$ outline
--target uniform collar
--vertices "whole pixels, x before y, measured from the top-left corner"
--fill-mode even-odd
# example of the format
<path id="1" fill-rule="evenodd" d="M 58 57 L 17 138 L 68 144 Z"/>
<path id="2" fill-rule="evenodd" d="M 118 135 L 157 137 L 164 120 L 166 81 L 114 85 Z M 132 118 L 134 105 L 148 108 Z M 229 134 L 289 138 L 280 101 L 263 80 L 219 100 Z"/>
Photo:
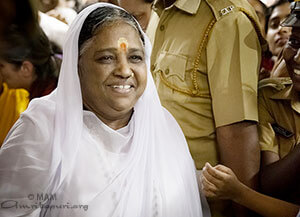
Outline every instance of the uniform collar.
<path id="1" fill-rule="evenodd" d="M 177 8 L 190 14 L 196 14 L 199 8 L 201 1 L 202 0 L 177 0 L 174 4 L 169 7 L 170 8 L 174 6 L 178 7 Z M 157 0 L 154 2 L 153 9 L 160 15 L 163 9 L 163 7 L 162 0 Z"/>
<path id="2" fill-rule="evenodd" d="M 300 115 L 300 99 L 298 95 L 294 93 L 293 89 L 292 91 L 293 85 L 291 85 L 281 91 L 271 96 L 270 98 L 276 100 L 287 100 L 291 101 L 291 105 L 292 109 L 299 113 Z"/>

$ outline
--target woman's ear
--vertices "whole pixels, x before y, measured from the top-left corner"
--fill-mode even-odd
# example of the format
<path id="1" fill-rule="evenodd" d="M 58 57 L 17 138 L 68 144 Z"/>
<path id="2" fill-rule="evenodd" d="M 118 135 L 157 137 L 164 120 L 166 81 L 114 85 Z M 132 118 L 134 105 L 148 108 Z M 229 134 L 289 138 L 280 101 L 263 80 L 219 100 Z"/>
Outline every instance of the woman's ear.
<path id="1" fill-rule="evenodd" d="M 28 79 L 34 79 L 35 77 L 35 72 L 33 64 L 29 61 L 23 61 L 23 62 L 20 69 L 21 75 L 23 78 Z"/>

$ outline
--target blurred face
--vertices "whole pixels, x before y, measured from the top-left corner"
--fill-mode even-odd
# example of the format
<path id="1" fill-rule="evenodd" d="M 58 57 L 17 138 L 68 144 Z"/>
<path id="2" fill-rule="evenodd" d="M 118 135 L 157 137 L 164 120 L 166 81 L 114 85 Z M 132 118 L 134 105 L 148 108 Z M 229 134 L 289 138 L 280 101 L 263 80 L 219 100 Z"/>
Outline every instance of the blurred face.
<path id="1" fill-rule="evenodd" d="M 135 17 L 141 26 L 144 32 L 146 29 L 148 25 L 151 14 L 151 4 L 149 3 L 147 3 L 143 0 L 118 0 L 118 5 L 123 8 Z"/>
<path id="2" fill-rule="evenodd" d="M 292 31 L 292 33 L 288 42 L 283 52 L 283 56 L 286 62 L 286 66 L 288 70 L 290 76 L 293 82 L 293 86 L 295 91 L 299 93 L 300 93 L 300 28 L 296 28 L 294 27 Z"/>
<path id="3" fill-rule="evenodd" d="M 15 88 L 13 89 L 20 88 L 27 89 L 29 92 L 33 82 L 35 81 L 37 77 L 35 73 L 33 65 L 28 61 L 23 61 L 22 65 L 20 66 L 15 65 L 7 62 L 7 61 L 0 59 L 0 73 L 4 82 L 8 85 L 9 88 Z"/>
<path id="4" fill-rule="evenodd" d="M 268 24 L 268 28 L 266 38 L 268 42 L 271 53 L 275 56 L 278 56 L 282 49 L 286 43 L 291 33 L 291 28 L 289 27 L 284 27 L 280 26 L 280 24 L 290 13 L 290 5 L 289 3 L 285 3 L 280 5 L 275 8 L 274 9 L 270 17 Z"/>
<path id="5" fill-rule="evenodd" d="M 3 82 L 7 83 L 7 85 L 11 88 L 22 88 L 23 86 L 22 80 L 19 75 L 20 69 L 14 65 L 7 62 L 3 60 L 0 60 L 0 73 L 3 79 Z"/>
<path id="6" fill-rule="evenodd" d="M 249 0 L 247 1 L 251 4 L 255 11 L 259 19 L 260 25 L 262 32 L 263 33 L 265 32 L 264 27 L 265 29 L 266 19 L 264 9 L 262 5 L 262 3 L 260 3 L 260 0 Z"/>
<path id="7" fill-rule="evenodd" d="M 40 0 L 39 3 L 39 10 L 40 10 L 45 13 L 55 8 L 58 4 L 58 0 Z"/>
<path id="8" fill-rule="evenodd" d="M 147 78 L 147 73 L 145 61 L 145 57 L 143 45 L 139 35 L 133 27 L 126 23 L 121 22 L 108 26 L 102 27 L 92 40 L 91 44 L 87 43 L 86 48 L 79 60 L 79 72 L 84 106 L 97 115 L 102 121 L 108 125 L 113 121 L 130 118 L 134 105 L 142 94 L 146 86 Z"/>

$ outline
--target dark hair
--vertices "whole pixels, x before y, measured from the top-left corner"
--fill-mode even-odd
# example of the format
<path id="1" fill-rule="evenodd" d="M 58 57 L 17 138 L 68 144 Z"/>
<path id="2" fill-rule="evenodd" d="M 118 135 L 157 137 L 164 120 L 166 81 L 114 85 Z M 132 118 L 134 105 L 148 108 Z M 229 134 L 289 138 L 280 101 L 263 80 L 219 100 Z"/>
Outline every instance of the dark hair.
<path id="1" fill-rule="evenodd" d="M 11 0 L 7 1 L 1 1 L 0 6 L 0 10 L 1 18 L 0 16 L 1 25 L 1 33 L 3 32 L 2 31 L 6 31 L 9 26 L 14 24 L 18 26 L 23 29 L 24 34 L 27 34 L 30 38 L 30 34 L 34 28 L 36 23 L 38 23 L 38 14 L 36 8 L 35 8 L 32 0 Z"/>
<path id="2" fill-rule="evenodd" d="M 268 8 L 267 7 L 266 15 L 266 19 L 265 32 L 267 33 L 268 28 L 269 28 L 268 24 L 271 16 L 275 8 L 281 5 L 286 3 L 290 3 L 290 1 L 288 0 L 277 0 L 275 3 Z"/>
<path id="3" fill-rule="evenodd" d="M 49 88 L 49 85 L 53 85 L 52 83 L 57 81 L 58 73 L 60 64 L 58 59 L 56 59 L 52 50 L 51 45 L 47 37 L 41 28 L 37 26 L 33 29 L 36 30 L 32 33 L 30 38 L 26 37 L 23 32 L 18 26 L 12 25 L 5 33 L 0 42 L 0 57 L 4 60 L 18 67 L 22 65 L 23 61 L 28 61 L 32 63 L 34 67 L 37 78 L 33 83 L 30 88 L 30 99 L 44 95 L 43 93 Z"/>
<path id="4" fill-rule="evenodd" d="M 147 3 L 153 3 L 155 1 L 153 0 L 143 0 Z"/>
<path id="5" fill-rule="evenodd" d="M 124 21 L 133 25 L 138 32 L 144 44 L 144 39 L 141 31 L 139 30 L 138 25 L 132 15 L 131 15 L 125 11 L 117 8 L 111 7 L 99 7 L 89 14 L 85 21 L 84 22 L 82 28 L 80 32 L 78 44 L 79 52 L 82 48 L 82 45 L 87 41 L 93 37 L 96 33 L 99 27 L 112 23 L 115 21 Z"/>

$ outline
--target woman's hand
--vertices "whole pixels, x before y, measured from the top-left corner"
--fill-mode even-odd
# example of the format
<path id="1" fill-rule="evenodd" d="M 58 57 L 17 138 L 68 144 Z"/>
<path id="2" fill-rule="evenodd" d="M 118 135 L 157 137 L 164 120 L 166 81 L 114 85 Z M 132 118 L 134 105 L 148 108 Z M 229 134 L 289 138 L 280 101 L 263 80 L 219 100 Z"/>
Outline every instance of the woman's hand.
<path id="1" fill-rule="evenodd" d="M 220 199 L 230 199 L 234 201 L 238 201 L 240 195 L 243 188 L 243 184 L 238 180 L 236 176 L 231 169 L 222 165 L 218 165 L 214 167 L 213 167 L 208 163 L 206 163 L 202 174 L 202 185 L 203 191 L 207 197 L 215 198 Z"/>

